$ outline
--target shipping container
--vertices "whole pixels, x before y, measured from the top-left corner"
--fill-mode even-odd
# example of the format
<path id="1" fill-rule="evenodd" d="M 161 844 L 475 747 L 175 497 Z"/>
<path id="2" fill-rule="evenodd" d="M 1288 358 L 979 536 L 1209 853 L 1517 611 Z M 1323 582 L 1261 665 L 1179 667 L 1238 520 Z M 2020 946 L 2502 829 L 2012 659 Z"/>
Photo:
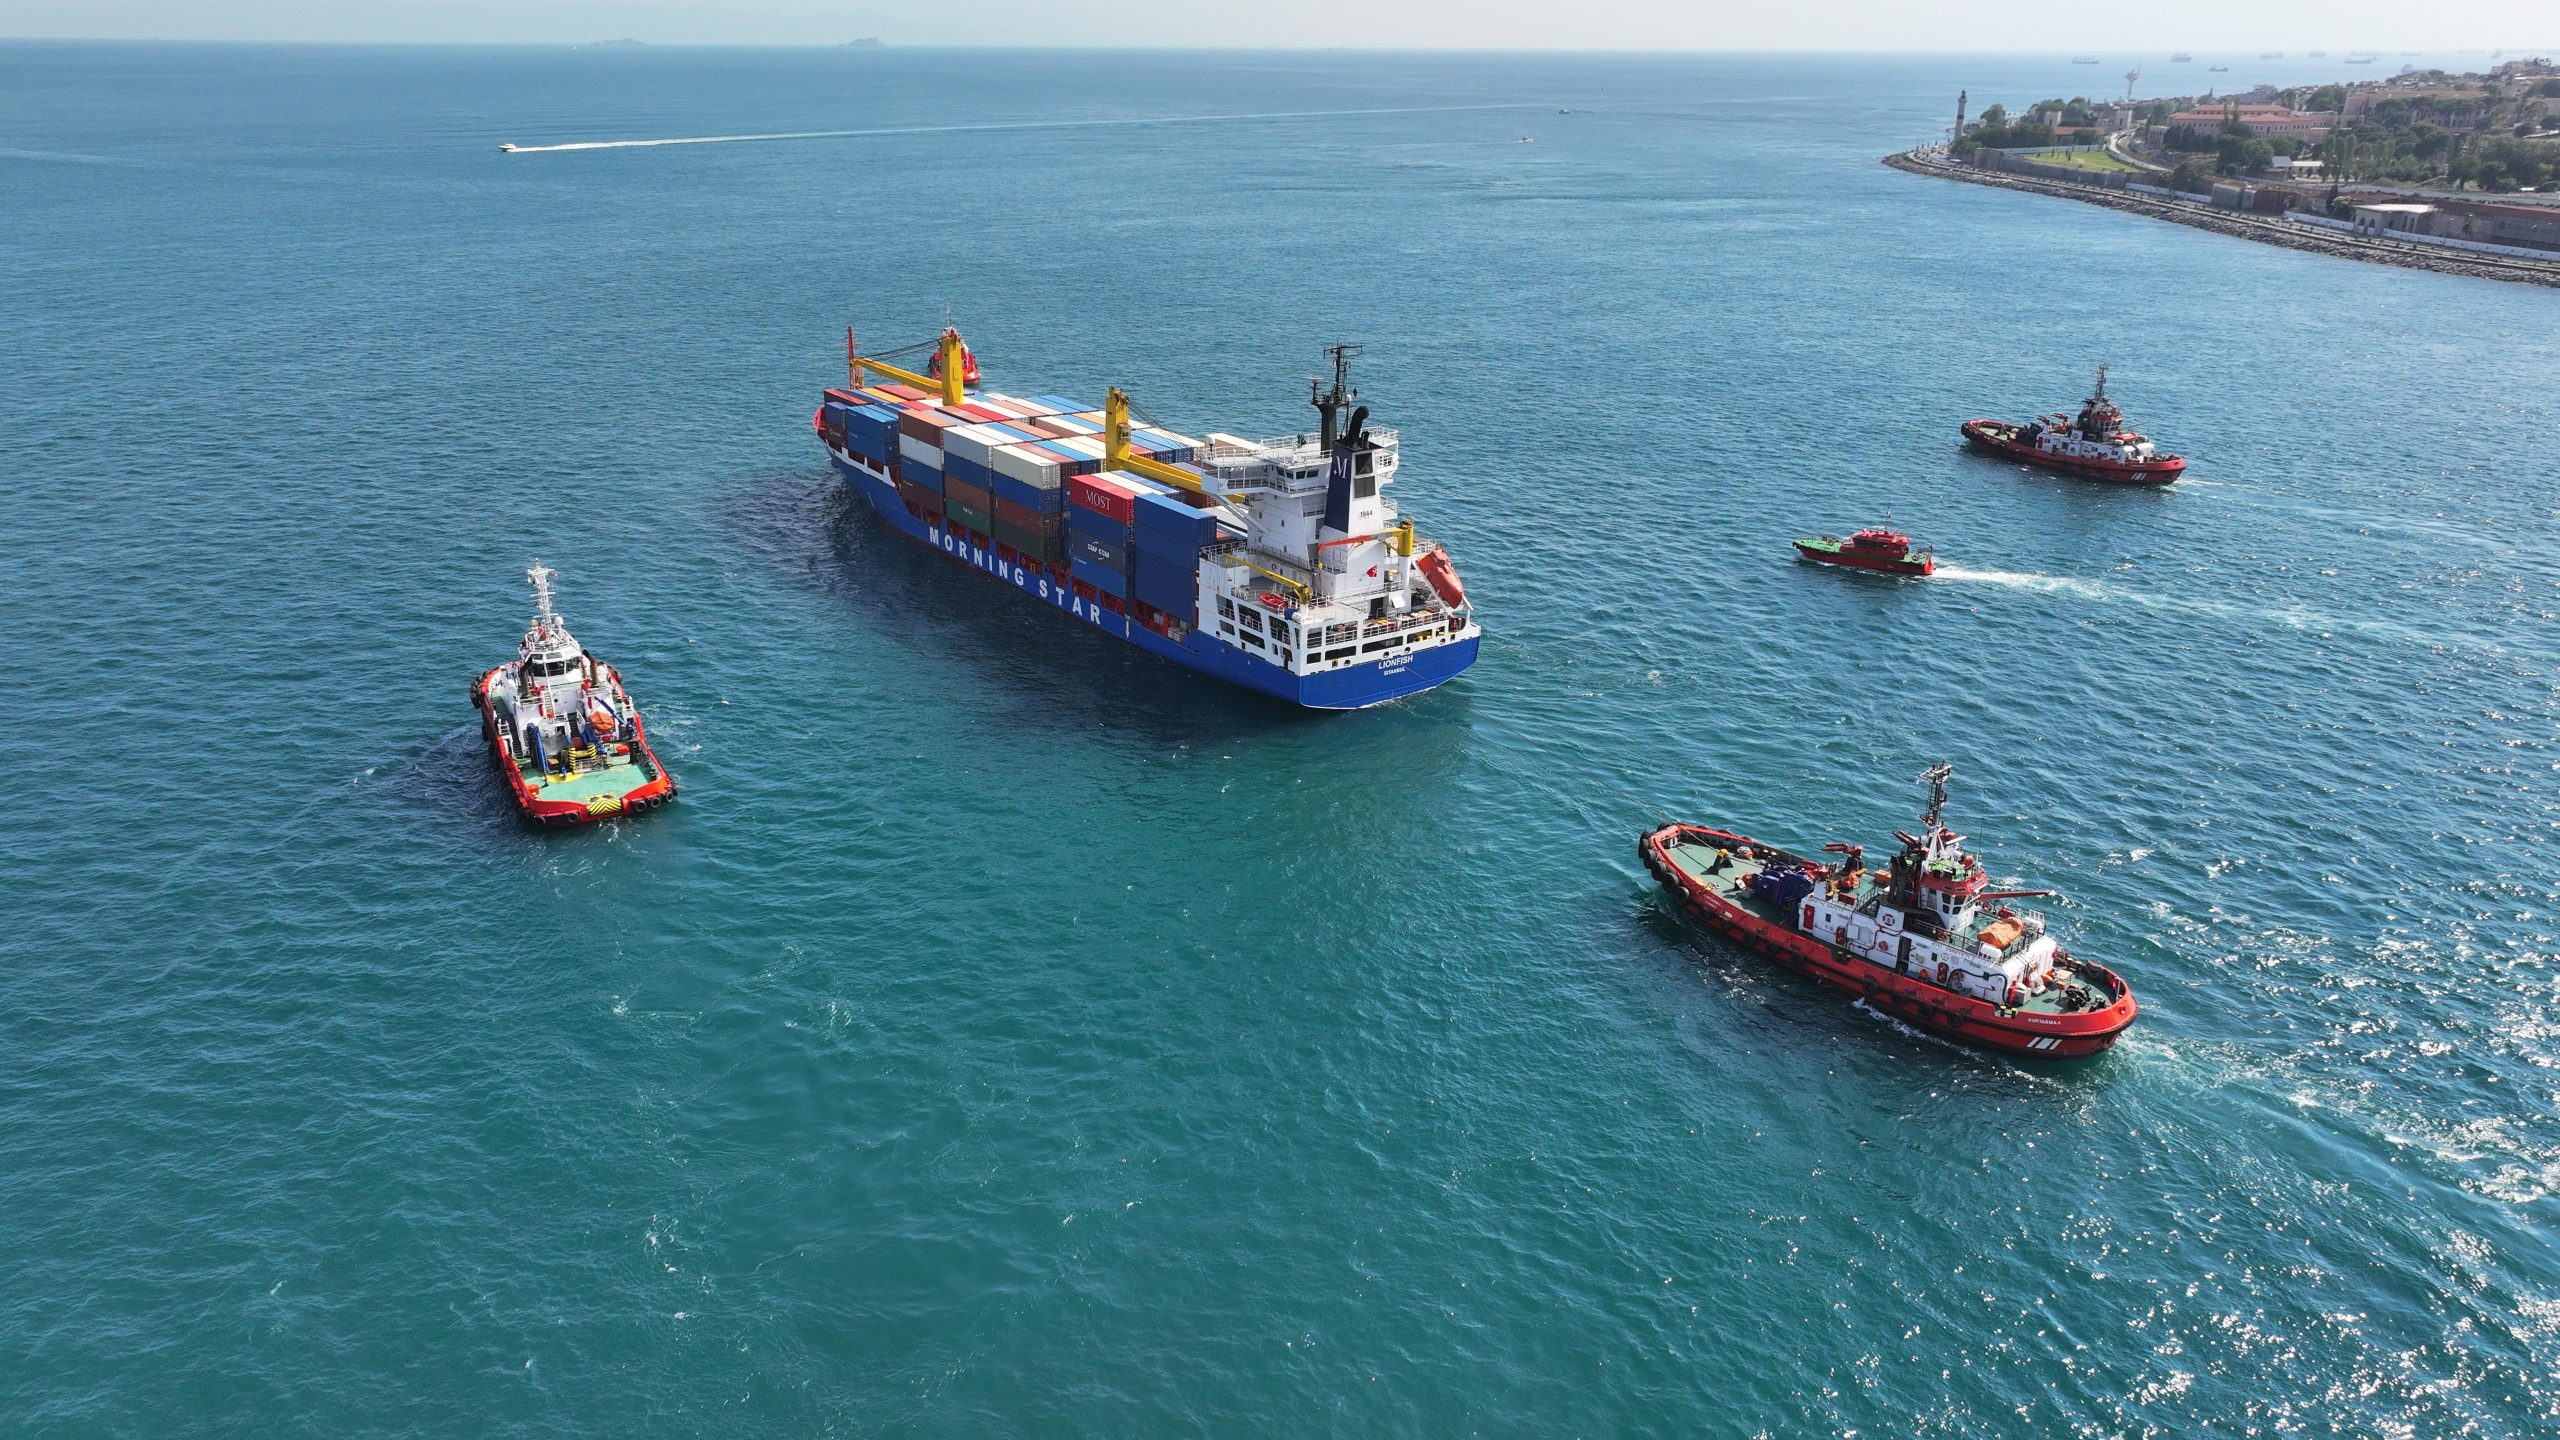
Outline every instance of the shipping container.
<path id="1" fill-rule="evenodd" d="M 1053 515 L 1062 513 L 1066 507 L 1063 486 L 1041 486 L 999 474 L 990 478 L 989 487 L 992 494 L 1038 513 Z"/>
<path id="2" fill-rule="evenodd" d="M 945 475 L 942 489 L 948 500 L 955 504 L 965 503 L 982 514 L 992 514 L 992 498 L 987 488 Z"/>
<path id="3" fill-rule="evenodd" d="M 986 468 L 972 460 L 966 459 L 955 453 L 945 451 L 943 469 L 944 475 L 982 486 L 988 485 L 991 477 Z"/>
<path id="4" fill-rule="evenodd" d="M 902 480 L 898 484 L 898 490 L 903 500 L 927 516 L 938 516 L 943 513 L 944 499 L 941 494 L 926 487 Z"/>
<path id="5" fill-rule="evenodd" d="M 1063 486 L 1068 471 L 1063 458 L 1029 443 L 1001 447 L 990 454 L 987 467 L 993 472 L 1045 487 Z"/>
<path id="6" fill-rule="evenodd" d="M 899 450 L 901 461 L 921 464 L 940 471 L 943 467 L 943 452 L 936 446 L 907 432 L 902 429 Z"/>
<path id="7" fill-rule="evenodd" d="M 992 527 L 992 518 L 984 508 L 965 502 L 958 497 L 945 494 L 945 516 L 950 522 L 967 528 L 981 535 L 990 534 Z"/>
<path id="8" fill-rule="evenodd" d="M 1126 525 L 1131 522 L 1137 491 L 1123 482 L 1127 477 L 1115 474 L 1109 477 L 1097 475 L 1082 475 L 1071 478 L 1068 485 L 1069 503 L 1107 516 Z"/>
<path id="9" fill-rule="evenodd" d="M 1197 562 L 1185 565 L 1154 557 L 1140 551 L 1135 559 L 1130 594 L 1134 598 L 1163 610 L 1188 624 L 1193 622 L 1196 605 L 1198 577 Z"/>
<path id="10" fill-rule="evenodd" d="M 993 521 L 992 537 L 1000 544 L 1011 546 L 1026 560 L 1044 564 L 1062 559 L 1065 553 L 1062 537 L 1035 529 L 1026 529 L 997 516 Z"/>
<path id="11" fill-rule="evenodd" d="M 1069 557 L 1070 573 L 1073 578 L 1084 582 L 1101 595 L 1116 598 L 1125 596 L 1127 589 L 1126 575 L 1118 569 L 1098 564 L 1072 552 Z"/>
<path id="12" fill-rule="evenodd" d="M 1124 543 L 1096 536 L 1086 532 L 1070 530 L 1067 537 L 1067 548 L 1071 556 L 1118 573 L 1125 572 L 1128 567 L 1127 547 Z"/>
<path id="13" fill-rule="evenodd" d="M 1051 515 L 1018 503 L 999 492 L 993 496 L 992 514 L 998 519 L 1035 532 L 1048 531 L 1063 531 L 1063 515 Z"/>
<path id="14" fill-rule="evenodd" d="M 1159 532 L 1188 543 L 1193 553 L 1215 540 L 1217 526 L 1215 513 L 1193 507 L 1177 494 L 1147 493 L 1138 497 L 1133 510 L 1133 524 L 1140 532 Z"/>

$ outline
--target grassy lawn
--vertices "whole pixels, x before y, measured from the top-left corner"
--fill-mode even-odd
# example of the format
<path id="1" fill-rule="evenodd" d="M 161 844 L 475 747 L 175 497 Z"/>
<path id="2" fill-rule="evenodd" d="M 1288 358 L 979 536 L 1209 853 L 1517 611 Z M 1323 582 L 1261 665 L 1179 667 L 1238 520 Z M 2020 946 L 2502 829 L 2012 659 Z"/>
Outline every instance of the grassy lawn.
<path id="1" fill-rule="evenodd" d="M 2095 171 L 2122 172 L 2134 172 L 2141 169 L 2102 150 L 2078 151 L 2054 150 L 2024 153 L 2021 158 L 2038 162 L 2069 166 Z"/>

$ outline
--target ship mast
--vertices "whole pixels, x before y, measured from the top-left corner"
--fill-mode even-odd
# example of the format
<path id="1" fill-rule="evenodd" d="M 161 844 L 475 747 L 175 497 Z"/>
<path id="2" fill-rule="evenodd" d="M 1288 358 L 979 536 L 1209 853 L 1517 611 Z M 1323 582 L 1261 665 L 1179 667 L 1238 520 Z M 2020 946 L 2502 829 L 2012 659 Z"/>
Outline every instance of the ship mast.
<path id="1" fill-rule="evenodd" d="M 1930 798 L 1922 816 L 1922 834 L 1931 848 L 1945 832 L 1940 819 L 1948 797 L 1946 782 L 1953 774 L 1951 763 L 1941 762 L 1923 772 L 1917 777 L 1930 785 Z"/>
<path id="2" fill-rule="evenodd" d="M 557 578 L 557 571 L 545 565 L 537 558 L 526 573 L 534 588 L 537 612 L 533 620 L 533 628 L 538 632 L 547 634 L 561 628 L 561 622 L 554 611 L 551 593 L 551 582 Z"/>
<path id="3" fill-rule="evenodd" d="M 1366 347 L 1346 343 L 1326 346 L 1325 352 L 1334 367 L 1330 391 L 1318 389 L 1324 382 L 1319 378 L 1310 378 L 1310 403 L 1319 410 L 1322 420 L 1320 449 L 1329 455 L 1338 437 L 1350 438 L 1339 424 L 1340 417 L 1357 396 L 1357 391 L 1349 383 L 1350 361 Z"/>

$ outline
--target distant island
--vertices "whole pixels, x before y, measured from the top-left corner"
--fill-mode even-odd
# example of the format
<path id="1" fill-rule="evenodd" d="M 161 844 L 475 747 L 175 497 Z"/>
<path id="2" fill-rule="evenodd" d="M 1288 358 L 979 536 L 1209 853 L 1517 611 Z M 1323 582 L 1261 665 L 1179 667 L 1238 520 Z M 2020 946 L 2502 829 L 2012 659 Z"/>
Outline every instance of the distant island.
<path id="1" fill-rule="evenodd" d="M 647 42 L 634 38 L 620 38 L 581 43 L 572 48 L 645 48 Z"/>
<path id="2" fill-rule="evenodd" d="M 877 36 L 865 36 L 846 42 L 841 48 L 859 49 L 884 48 L 884 42 Z"/>

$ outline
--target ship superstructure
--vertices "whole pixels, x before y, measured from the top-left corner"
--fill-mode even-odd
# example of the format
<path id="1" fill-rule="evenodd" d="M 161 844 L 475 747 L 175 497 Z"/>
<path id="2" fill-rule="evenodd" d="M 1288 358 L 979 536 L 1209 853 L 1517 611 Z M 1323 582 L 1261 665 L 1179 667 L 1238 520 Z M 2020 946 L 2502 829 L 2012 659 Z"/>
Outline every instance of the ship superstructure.
<path id="1" fill-rule="evenodd" d="M 1177 663 L 1310 708 L 1357 709 L 1433 688 L 1473 664 L 1482 632 L 1444 547 L 1419 535 L 1385 492 L 1401 465 L 1397 431 L 1371 426 L 1349 378 L 1356 346 L 1331 347 L 1332 376 L 1311 382 L 1314 431 L 1264 440 L 1213 432 L 1195 439 L 1155 423 L 1115 388 L 1093 409 L 1059 397 L 1018 397 L 969 387 L 977 362 L 955 331 L 945 330 L 922 374 L 861 353 L 848 334 L 848 387 L 829 390 L 815 421 L 835 467 L 878 513 L 906 534 L 1103 630 Z"/>

